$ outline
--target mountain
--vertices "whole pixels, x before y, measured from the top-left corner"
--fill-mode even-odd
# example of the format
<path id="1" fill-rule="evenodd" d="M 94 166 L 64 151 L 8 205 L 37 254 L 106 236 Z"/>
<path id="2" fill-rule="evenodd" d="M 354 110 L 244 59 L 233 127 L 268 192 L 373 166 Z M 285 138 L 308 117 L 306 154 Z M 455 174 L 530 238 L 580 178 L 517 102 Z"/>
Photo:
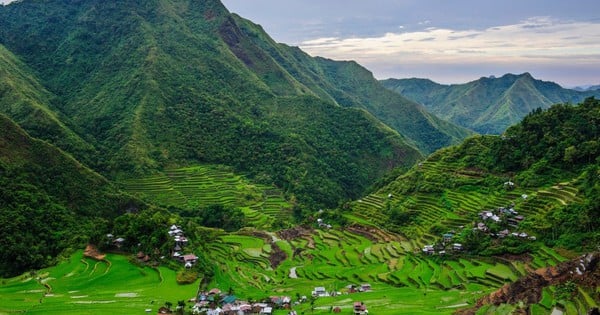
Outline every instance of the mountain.
<path id="1" fill-rule="evenodd" d="M 538 109 L 529 114 L 519 123 L 507 129 L 503 136 L 481 135 L 469 138 L 459 145 L 439 150 L 408 172 L 391 180 L 377 192 L 377 196 L 396 196 L 387 202 L 386 212 L 390 217 L 383 217 L 380 223 L 416 239 L 454 229 L 459 225 L 471 224 L 482 210 L 513 206 L 526 220 L 514 227 L 521 229 L 526 229 L 550 246 L 554 245 L 580 250 L 593 250 L 600 239 L 600 217 L 597 210 L 600 206 L 600 143 L 598 139 L 598 122 L 600 118 L 600 101 L 589 98 L 579 105 L 557 104 L 546 110 Z M 477 253 L 500 254 L 511 250 L 506 247 L 495 248 L 489 244 L 475 247 Z"/>
<path id="2" fill-rule="evenodd" d="M 0 114 L 0 201 L 2 213 L 0 217 L 0 236 L 3 240 L 0 246 L 0 275 L 13 275 L 27 270 L 38 269 L 54 261 L 56 256 L 71 246 L 82 246 L 99 230 L 112 218 L 129 210 L 135 210 L 145 207 L 142 203 L 118 191 L 110 182 L 49 143 L 32 137 L 7 116 Z"/>
<path id="3" fill-rule="evenodd" d="M 584 86 L 578 86 L 572 89 L 581 92 L 592 91 L 600 90 L 600 85 L 588 85 Z"/>
<path id="4" fill-rule="evenodd" d="M 389 92 L 374 78 L 372 73 L 354 61 L 337 61 L 319 57 L 313 58 L 297 48 L 275 43 L 261 27 L 234 14 L 233 20 L 219 31 L 234 53 L 256 72 L 263 73 L 263 69 L 270 69 L 269 74 L 263 74 L 264 80 L 275 91 L 282 93 L 297 93 L 300 85 L 303 92 L 308 90 L 322 98 L 332 101 L 341 106 L 364 109 L 397 131 L 413 144 L 426 154 L 430 153 L 442 147 L 457 143 L 472 133 L 464 129 L 440 119 L 426 111 L 424 107 L 399 95 Z M 281 85 L 282 81 L 272 78 L 293 78 L 298 84 L 290 84 L 286 87 Z M 273 66 L 272 61 L 277 62 Z"/>
<path id="5" fill-rule="evenodd" d="M 386 97 L 386 103 L 366 102 L 370 97 L 358 98 L 350 79 L 340 79 L 357 71 L 364 75 L 359 84 L 386 91 L 362 68 L 352 63 L 352 72 L 343 74 L 332 68 L 347 64 L 312 58 L 297 49 L 274 43 L 260 27 L 229 13 L 219 1 L 154 0 L 141 3 L 134 1 L 111 2 L 95 0 L 78 1 L 20 1 L 0 8 L 0 41 L 30 72 L 52 99 L 47 106 L 98 152 L 84 155 L 98 171 L 110 178 L 129 178 L 159 171 L 165 168 L 206 163 L 228 165 L 262 182 L 274 183 L 308 204 L 333 206 L 341 199 L 358 197 L 366 188 L 393 167 L 408 167 L 423 156 L 416 146 L 425 152 L 453 143 L 468 133 L 427 113 L 422 106 L 390 93 Z M 386 126 L 377 119 L 383 115 L 397 122 Z"/>
<path id="6" fill-rule="evenodd" d="M 15 56 L 0 45 L 0 111 L 10 117 L 30 134 L 35 137 L 49 141 L 66 151 L 70 152 L 87 163 L 91 161 L 85 158 L 94 153 L 94 147 L 84 140 L 67 125 L 68 119 L 51 108 L 52 100 L 56 98 L 41 85 L 33 73 Z"/>
<path id="7" fill-rule="evenodd" d="M 519 75 L 507 74 L 499 78 L 491 77 L 483 77 L 478 80 L 463 84 L 447 85 L 438 84 L 426 79 L 390 79 L 381 81 L 384 86 L 422 104 L 437 116 L 464 127 L 469 128 L 483 134 L 500 134 L 509 126 L 517 123 L 527 114 L 537 108 L 547 108 L 556 103 L 577 103 L 590 96 L 600 95 L 597 91 L 581 92 L 562 88 L 558 84 L 534 79 L 528 72 Z"/>

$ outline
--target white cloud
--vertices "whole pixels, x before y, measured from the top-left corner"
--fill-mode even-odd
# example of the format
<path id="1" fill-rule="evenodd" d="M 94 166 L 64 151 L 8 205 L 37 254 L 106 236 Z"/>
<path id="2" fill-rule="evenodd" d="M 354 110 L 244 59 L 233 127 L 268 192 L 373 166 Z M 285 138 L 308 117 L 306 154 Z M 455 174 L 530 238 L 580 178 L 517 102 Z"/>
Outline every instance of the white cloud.
<path id="1" fill-rule="evenodd" d="M 317 39 L 303 42 L 299 46 L 308 53 L 334 59 L 355 60 L 373 70 L 380 69 L 384 64 L 390 66 L 405 64 L 410 64 L 412 68 L 420 64 L 453 65 L 485 64 L 506 65 L 518 65 L 535 67 L 563 63 L 595 66 L 600 65 L 600 22 L 559 21 L 548 17 L 533 17 L 512 25 L 503 25 L 482 29 L 458 30 L 430 27 L 422 31 L 410 32 L 395 32 L 376 37 L 330 38 Z"/>

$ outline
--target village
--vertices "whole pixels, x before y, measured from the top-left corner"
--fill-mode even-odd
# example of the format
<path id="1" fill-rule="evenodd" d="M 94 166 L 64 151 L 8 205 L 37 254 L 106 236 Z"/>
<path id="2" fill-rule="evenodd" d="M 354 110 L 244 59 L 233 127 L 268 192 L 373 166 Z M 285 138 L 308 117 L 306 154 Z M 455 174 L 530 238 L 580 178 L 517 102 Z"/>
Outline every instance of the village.
<path id="1" fill-rule="evenodd" d="M 315 299 L 372 291 L 371 285 L 367 283 L 360 284 L 349 284 L 340 290 L 328 290 L 323 286 L 315 287 L 308 296 L 297 294 L 295 298 L 284 295 L 274 295 L 258 300 L 238 298 L 230 287 L 226 292 L 217 287 L 207 290 L 200 287 L 193 298 L 187 300 L 187 311 L 185 301 L 180 301 L 173 310 L 172 303 L 167 302 L 157 310 L 157 314 L 190 314 L 223 315 L 244 315 L 251 314 L 268 315 L 283 311 L 288 315 L 297 315 L 296 307 L 301 304 L 310 303 L 310 309 L 314 311 L 314 303 Z M 500 239 L 508 237 L 514 237 L 524 241 L 537 239 L 524 232 L 518 232 L 518 225 L 525 217 L 521 215 L 512 206 L 489 210 L 478 212 L 477 219 L 473 222 L 472 231 L 491 237 Z M 167 232 L 173 243 L 170 253 L 171 258 L 181 264 L 185 270 L 192 269 L 199 258 L 194 254 L 186 250 L 189 241 L 180 225 L 171 225 Z M 466 226 L 459 226 L 458 230 L 452 230 L 441 235 L 439 242 L 423 246 L 421 252 L 425 255 L 437 255 L 441 256 L 459 253 L 467 249 L 458 240 L 461 232 L 466 230 Z M 331 305 L 329 312 L 334 313 L 350 313 L 356 315 L 365 315 L 369 312 L 366 304 L 357 299 L 352 299 L 344 305 Z M 125 240 L 123 237 L 115 238 L 112 234 L 108 234 L 107 238 L 112 241 L 113 246 L 119 248 Z M 316 221 L 316 227 L 329 231 L 332 226 L 319 217 Z M 146 253 L 139 252 L 136 258 L 141 262 L 146 262 L 150 259 Z M 146 313 L 153 313 L 153 309 L 145 309 Z M 499 227 L 508 227 L 500 230 Z M 161 259 L 167 259 L 164 255 Z M 306 306 L 301 308 L 307 310 Z"/>
<path id="2" fill-rule="evenodd" d="M 501 239 L 508 237 L 513 237 L 523 241 L 535 241 L 536 237 L 522 231 L 518 231 L 519 224 L 526 218 L 515 211 L 514 204 L 508 207 L 501 207 L 491 210 L 485 210 L 478 213 L 477 219 L 473 224 L 472 231 L 494 238 Z M 424 255 L 438 255 L 443 256 L 450 253 L 456 254 L 461 252 L 465 249 L 462 243 L 454 242 L 457 235 L 456 229 L 443 234 L 439 242 L 435 244 L 424 245 L 421 250 Z M 500 230 L 491 228 L 492 226 L 497 227 L 507 227 Z M 458 229 L 462 231 L 467 227 L 459 225 Z M 526 195 L 521 198 L 527 199 Z M 512 232 L 509 228 L 513 228 Z"/>
<path id="3" fill-rule="evenodd" d="M 349 284 L 341 292 L 334 290 L 329 291 L 323 286 L 315 287 L 309 296 L 297 294 L 295 301 L 289 296 L 270 296 L 259 301 L 248 300 L 236 297 L 231 288 L 225 292 L 218 288 L 213 288 L 209 290 L 203 290 L 199 288 L 196 296 L 186 301 L 191 304 L 190 312 L 185 310 L 186 302 L 180 300 L 174 308 L 172 302 L 167 302 L 157 310 L 157 314 L 186 314 L 219 315 L 246 315 L 251 314 L 268 315 L 272 314 L 277 310 L 285 310 L 288 315 L 298 315 L 293 307 L 305 303 L 310 303 L 313 308 L 314 301 L 319 298 L 372 291 L 371 285 L 367 283 L 359 284 Z M 185 249 L 188 244 L 188 240 L 181 226 L 171 225 L 167 233 L 172 238 L 173 244 L 171 257 L 182 264 L 185 269 L 193 268 L 198 258 L 194 253 L 186 253 Z M 343 309 L 350 308 L 353 315 L 365 315 L 369 313 L 366 305 L 360 301 L 356 301 L 351 305 L 332 306 L 330 312 L 341 313 Z M 120 248 L 125 241 L 122 237 L 116 238 L 111 234 L 107 234 L 107 238 L 116 248 Z M 141 262 L 149 262 L 149 256 L 140 251 L 135 257 Z M 325 223 L 319 218 L 317 225 L 321 228 L 330 229 L 331 225 Z M 147 314 L 153 313 L 153 309 L 144 309 Z"/>

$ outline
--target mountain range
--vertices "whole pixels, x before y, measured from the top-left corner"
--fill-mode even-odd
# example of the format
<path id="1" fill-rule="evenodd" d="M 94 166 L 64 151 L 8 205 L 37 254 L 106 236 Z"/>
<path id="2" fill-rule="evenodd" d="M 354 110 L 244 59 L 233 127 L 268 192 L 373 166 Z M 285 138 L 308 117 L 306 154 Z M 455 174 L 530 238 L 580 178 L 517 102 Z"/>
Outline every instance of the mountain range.
<path id="1" fill-rule="evenodd" d="M 226 164 L 262 182 L 273 183 L 308 203 L 332 206 L 342 199 L 358 197 L 368 186 L 394 167 L 407 167 L 426 154 L 461 140 L 472 132 L 433 116 L 422 106 L 386 89 L 374 79 L 371 73 L 354 62 L 341 62 L 311 57 L 297 48 L 275 43 L 260 27 L 231 13 L 218 1 L 157 0 L 140 3 L 135 1 L 113 2 L 88 0 L 84 1 L 23 1 L 0 7 L 0 39 L 3 67 L 10 94 L 23 96 L 18 106 L 9 98 L 3 101 L 0 110 L 34 136 L 46 139 L 109 178 L 126 178 L 159 171 L 167 167 L 209 163 Z"/>
<path id="2" fill-rule="evenodd" d="M 422 104 L 430 111 L 439 117 L 482 134 L 500 134 L 508 127 L 518 122 L 529 113 L 537 108 L 547 108 L 554 104 L 561 103 L 578 103 L 591 96 L 600 96 L 600 91 L 595 90 L 581 91 L 566 89 L 555 83 L 535 79 L 528 72 L 519 75 L 507 74 L 499 78 L 491 77 L 483 77 L 477 80 L 463 84 L 444 85 L 436 83 L 428 79 L 389 79 L 381 81 L 384 86 Z"/>

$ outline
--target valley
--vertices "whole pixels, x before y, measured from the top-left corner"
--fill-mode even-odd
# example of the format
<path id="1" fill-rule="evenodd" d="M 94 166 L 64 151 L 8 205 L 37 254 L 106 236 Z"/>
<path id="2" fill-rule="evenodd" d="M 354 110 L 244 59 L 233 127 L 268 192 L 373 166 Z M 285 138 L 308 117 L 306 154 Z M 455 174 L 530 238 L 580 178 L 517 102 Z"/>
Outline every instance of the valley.
<path id="1" fill-rule="evenodd" d="M 441 85 L 426 79 L 377 80 L 372 72 L 354 61 L 338 61 L 306 54 L 299 48 L 275 42 L 261 26 L 232 13 L 218 0 L 82 1 L 22 0 L 0 7 L 0 315 L 19 314 L 199 314 L 367 314 L 383 315 L 410 314 L 585 314 L 599 309 L 600 291 L 600 101 L 593 97 L 597 91 L 566 90 L 554 83 L 536 80 L 528 73 L 485 78 L 462 85 Z"/>

